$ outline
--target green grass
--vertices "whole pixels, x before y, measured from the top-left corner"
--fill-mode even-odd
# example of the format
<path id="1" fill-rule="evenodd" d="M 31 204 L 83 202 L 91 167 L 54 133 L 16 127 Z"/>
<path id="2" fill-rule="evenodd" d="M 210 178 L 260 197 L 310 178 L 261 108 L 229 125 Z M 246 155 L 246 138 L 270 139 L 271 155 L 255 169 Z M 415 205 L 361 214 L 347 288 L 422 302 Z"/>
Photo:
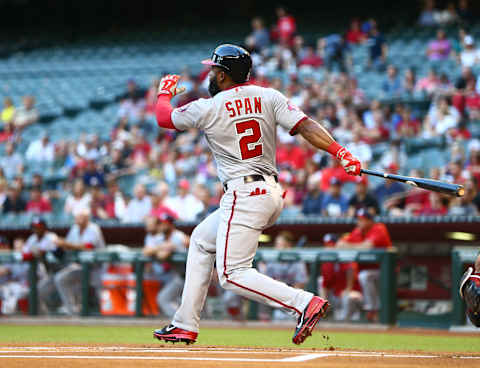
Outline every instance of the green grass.
<path id="1" fill-rule="evenodd" d="M 319 328 L 301 347 L 310 348 L 326 349 L 332 346 L 338 349 L 381 351 L 393 350 L 400 351 L 457 352 L 480 352 L 480 338 L 468 336 L 426 335 L 401 334 L 384 332 L 361 333 L 336 331 L 323 333 Z M 116 345 L 129 344 L 143 344 L 154 345 L 158 342 L 152 338 L 152 329 L 147 327 L 68 326 L 28 326 L 0 325 L 0 344 L 5 343 L 25 344 L 34 343 L 61 343 L 66 344 L 99 343 Z M 289 348 L 297 347 L 291 343 L 292 331 L 286 330 L 214 328 L 203 328 L 199 336 L 198 344 L 213 346 L 237 346 Z M 328 339 L 323 336 L 328 334 Z"/>

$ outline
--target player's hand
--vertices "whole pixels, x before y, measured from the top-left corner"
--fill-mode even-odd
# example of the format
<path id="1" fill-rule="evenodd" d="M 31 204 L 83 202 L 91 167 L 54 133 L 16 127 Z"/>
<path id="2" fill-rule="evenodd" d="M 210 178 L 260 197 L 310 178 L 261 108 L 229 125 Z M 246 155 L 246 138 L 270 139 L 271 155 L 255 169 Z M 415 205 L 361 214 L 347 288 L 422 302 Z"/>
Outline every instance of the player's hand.
<path id="1" fill-rule="evenodd" d="M 177 88 L 178 80 L 179 82 L 180 76 L 178 75 L 166 75 L 166 76 L 162 78 L 159 84 L 158 93 L 159 96 L 161 94 L 168 95 L 171 97 L 173 97 L 185 91 L 185 87 L 181 87 Z"/>
<path id="2" fill-rule="evenodd" d="M 340 161 L 341 164 L 344 168 L 347 174 L 352 175 L 360 175 L 361 165 L 360 161 L 352 155 L 349 151 L 344 148 L 343 149 L 337 152 L 337 157 Z"/>

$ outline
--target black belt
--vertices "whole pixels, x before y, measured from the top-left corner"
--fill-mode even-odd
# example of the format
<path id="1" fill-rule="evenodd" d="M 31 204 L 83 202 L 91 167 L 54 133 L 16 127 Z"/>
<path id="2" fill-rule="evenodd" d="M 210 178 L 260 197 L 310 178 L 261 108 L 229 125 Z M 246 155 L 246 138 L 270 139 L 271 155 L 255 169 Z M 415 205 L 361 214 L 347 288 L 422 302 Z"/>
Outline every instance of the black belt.
<path id="1" fill-rule="evenodd" d="M 244 183 L 249 183 L 259 181 L 266 181 L 263 175 L 255 174 L 253 175 L 248 175 L 243 177 L 244 181 Z M 228 189 L 227 182 L 223 184 L 224 190 L 227 191 Z M 278 177 L 277 175 L 273 175 L 274 178 L 277 183 L 278 183 Z"/>

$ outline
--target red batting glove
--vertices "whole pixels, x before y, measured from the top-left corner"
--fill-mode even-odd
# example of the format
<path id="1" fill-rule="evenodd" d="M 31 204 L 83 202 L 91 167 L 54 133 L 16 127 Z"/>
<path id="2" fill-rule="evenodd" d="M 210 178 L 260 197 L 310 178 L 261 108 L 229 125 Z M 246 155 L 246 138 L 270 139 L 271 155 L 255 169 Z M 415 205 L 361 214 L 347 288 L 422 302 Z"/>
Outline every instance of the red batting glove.
<path id="1" fill-rule="evenodd" d="M 360 175 L 361 165 L 360 161 L 357 158 L 353 157 L 351 153 L 345 148 L 340 145 L 336 142 L 332 142 L 327 149 L 327 151 L 337 158 L 341 164 L 344 168 L 347 174 L 352 175 Z"/>
<path id="2" fill-rule="evenodd" d="M 159 87 L 157 95 L 167 95 L 171 98 L 185 91 L 185 87 L 176 88 L 179 80 L 181 76 L 177 75 L 166 75 L 166 76 L 162 78 L 159 84 Z"/>

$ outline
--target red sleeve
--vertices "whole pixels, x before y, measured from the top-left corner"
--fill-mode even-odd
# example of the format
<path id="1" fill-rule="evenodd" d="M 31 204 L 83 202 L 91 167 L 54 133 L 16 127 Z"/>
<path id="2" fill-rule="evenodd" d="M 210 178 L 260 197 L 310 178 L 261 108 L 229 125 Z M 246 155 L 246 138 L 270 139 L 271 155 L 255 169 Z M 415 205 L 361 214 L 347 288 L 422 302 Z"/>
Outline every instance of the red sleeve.
<path id="1" fill-rule="evenodd" d="M 384 224 L 375 224 L 371 231 L 369 233 L 366 238 L 369 240 L 371 240 L 375 248 L 387 248 L 392 246 L 392 244 L 388 231 L 385 226 Z"/>
<path id="2" fill-rule="evenodd" d="M 166 95 L 158 95 L 155 111 L 158 126 L 163 128 L 170 129 L 176 129 L 172 121 L 171 116 L 173 109 L 170 103 L 171 96 Z"/>

